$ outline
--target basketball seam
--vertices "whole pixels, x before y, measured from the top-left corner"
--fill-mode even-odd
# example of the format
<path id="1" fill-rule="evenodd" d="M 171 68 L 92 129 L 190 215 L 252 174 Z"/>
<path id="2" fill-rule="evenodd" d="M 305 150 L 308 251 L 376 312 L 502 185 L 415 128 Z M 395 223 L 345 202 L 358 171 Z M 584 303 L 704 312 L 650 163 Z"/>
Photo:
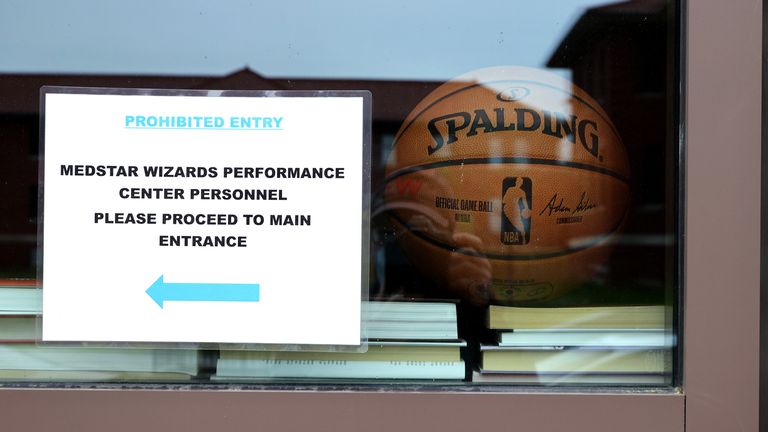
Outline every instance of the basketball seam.
<path id="1" fill-rule="evenodd" d="M 396 146 L 400 138 L 412 124 L 428 110 L 438 103 L 461 92 L 489 84 L 506 83 L 504 82 L 515 83 L 521 83 L 538 85 L 561 92 L 568 95 L 586 106 L 590 109 L 608 124 L 618 141 L 621 142 L 620 136 L 614 125 L 608 118 L 598 111 L 592 105 L 582 98 L 572 93 L 558 87 L 536 81 L 524 80 L 512 80 L 506 79 L 473 84 L 454 91 L 437 99 L 419 112 L 396 136 L 392 148 Z"/>
<path id="2" fill-rule="evenodd" d="M 464 255 L 498 260 L 515 261 L 532 261 L 569 255 L 593 247 L 617 232 L 624 222 L 629 212 L 625 211 L 623 216 L 619 220 L 617 224 L 609 231 L 596 236 L 587 243 L 581 246 L 573 248 L 567 248 L 561 251 L 542 254 L 528 255 L 503 255 L 492 253 L 486 253 L 468 250 L 447 244 L 413 229 L 397 215 L 393 213 L 389 215 L 415 236 L 437 247 L 453 252 L 460 253 Z"/>
<path id="3" fill-rule="evenodd" d="M 440 161 L 419 165 L 409 167 L 398 170 L 386 177 L 385 183 L 389 182 L 399 177 L 416 172 L 451 166 L 462 165 L 505 164 L 540 165 L 560 166 L 590 171 L 609 176 L 621 181 L 628 185 L 630 184 L 629 178 L 617 172 L 604 168 L 582 163 L 557 160 L 521 157 L 489 157 L 487 158 L 472 158 Z"/>

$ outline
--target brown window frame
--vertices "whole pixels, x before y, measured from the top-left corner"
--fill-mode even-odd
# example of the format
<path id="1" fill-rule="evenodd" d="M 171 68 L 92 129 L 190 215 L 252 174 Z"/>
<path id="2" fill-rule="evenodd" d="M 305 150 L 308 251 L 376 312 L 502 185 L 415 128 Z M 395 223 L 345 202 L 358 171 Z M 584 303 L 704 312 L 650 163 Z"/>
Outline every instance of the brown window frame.
<path id="1" fill-rule="evenodd" d="M 144 428 L 194 431 L 255 428 L 272 431 L 321 430 L 346 431 L 441 430 L 473 430 L 484 427 L 521 430 L 620 431 L 756 431 L 758 426 L 760 281 L 760 238 L 762 1 L 752 0 L 733 2 L 698 0 L 684 6 L 686 45 L 683 78 L 685 140 L 683 146 L 684 274 L 682 387 L 665 392 L 619 390 L 502 392 L 498 389 L 474 390 L 377 389 L 277 388 L 252 389 L 175 386 L 159 389 L 138 389 L 114 387 L 84 388 L 0 388 L 0 424 L 13 430 L 136 431 Z"/>

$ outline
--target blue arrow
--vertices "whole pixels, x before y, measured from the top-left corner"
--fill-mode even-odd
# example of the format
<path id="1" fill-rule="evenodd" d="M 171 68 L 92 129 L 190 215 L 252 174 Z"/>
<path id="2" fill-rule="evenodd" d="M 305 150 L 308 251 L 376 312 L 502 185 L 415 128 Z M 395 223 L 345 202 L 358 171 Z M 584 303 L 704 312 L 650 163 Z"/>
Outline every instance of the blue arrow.
<path id="1" fill-rule="evenodd" d="M 165 301 L 218 301 L 241 302 L 259 302 L 259 284 L 234 284 L 212 283 L 165 283 L 163 274 L 145 291 L 162 309 Z"/>

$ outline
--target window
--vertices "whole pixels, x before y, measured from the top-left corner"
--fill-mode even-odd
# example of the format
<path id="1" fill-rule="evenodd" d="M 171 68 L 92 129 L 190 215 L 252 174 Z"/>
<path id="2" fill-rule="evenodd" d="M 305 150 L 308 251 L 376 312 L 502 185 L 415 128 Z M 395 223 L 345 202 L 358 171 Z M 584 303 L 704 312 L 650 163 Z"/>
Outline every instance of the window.
<path id="1" fill-rule="evenodd" d="M 30 190 L 36 190 L 37 160 L 34 143 L 37 138 L 34 128 L 37 121 L 36 97 L 40 85 L 50 85 L 125 88 L 179 88 L 267 89 L 276 83 L 282 84 L 281 89 L 299 90 L 314 89 L 312 82 L 325 84 L 327 89 L 368 89 L 374 96 L 373 156 L 373 185 L 384 183 L 387 178 L 387 164 L 392 153 L 381 147 L 397 145 L 397 133 L 403 121 L 432 91 L 464 74 L 487 66 L 512 63 L 541 70 L 554 69 L 555 74 L 583 88 L 590 99 L 602 108 L 619 131 L 638 126 L 645 117 L 632 118 L 623 110 L 622 101 L 632 106 L 643 106 L 647 116 L 664 113 L 662 123 L 647 124 L 648 133 L 661 137 L 663 156 L 633 153 L 635 136 L 621 135 L 631 169 L 629 179 L 641 187 L 632 187 L 632 211 L 643 211 L 663 216 L 647 218 L 647 225 L 633 220 L 620 229 L 622 241 L 611 247 L 610 257 L 598 265 L 595 273 L 589 275 L 588 282 L 597 286 L 616 277 L 631 279 L 632 283 L 645 287 L 661 282 L 663 288 L 649 291 L 633 300 L 636 305 L 671 305 L 671 314 L 666 307 L 664 318 L 667 340 L 678 348 L 682 331 L 676 310 L 682 309 L 679 298 L 682 281 L 687 285 L 685 324 L 686 368 L 680 369 L 681 357 L 674 357 L 671 375 L 662 375 L 665 381 L 648 384 L 651 395 L 644 392 L 642 383 L 626 381 L 611 383 L 623 387 L 621 392 L 588 395 L 590 382 L 558 382 L 553 393 L 522 394 L 531 390 L 530 385 L 478 383 L 469 379 L 485 375 L 475 369 L 482 364 L 477 360 L 487 351 L 504 351 L 500 349 L 479 349 L 490 338 L 492 347 L 498 341 L 496 329 L 488 329 L 484 322 L 488 309 L 474 300 L 458 294 L 449 297 L 443 290 L 444 285 L 434 281 L 441 273 L 420 270 L 408 254 L 413 249 L 403 245 L 403 234 L 421 241 L 413 223 L 399 232 L 391 228 L 391 219 L 372 220 L 372 238 L 373 295 L 390 295 L 394 286 L 399 300 L 414 297 L 432 300 L 439 299 L 456 306 L 459 339 L 468 346 L 460 348 L 460 357 L 465 363 L 465 374 L 462 380 L 433 381 L 430 387 L 401 380 L 381 379 L 355 379 L 351 383 L 338 379 L 320 382 L 316 378 L 298 382 L 283 378 L 270 380 L 265 387 L 253 377 L 212 382 L 222 350 L 202 349 L 196 352 L 195 361 L 197 365 L 192 373 L 161 371 L 153 366 L 151 373 L 161 373 L 151 378 L 138 371 L 130 371 L 118 365 L 130 357 L 126 348 L 119 349 L 111 360 L 102 360 L 90 375 L 67 368 L 54 373 L 50 368 L 41 371 L 50 374 L 30 380 L 21 373 L 6 375 L 0 395 L 22 407 L 44 408 L 54 406 L 66 412 L 77 413 L 79 404 L 91 398 L 101 409 L 81 418 L 78 423 L 88 423 L 88 418 L 126 418 L 122 404 L 119 411 L 110 409 L 107 401 L 130 400 L 136 411 L 150 411 L 144 403 L 165 403 L 173 412 L 173 403 L 189 406 L 200 406 L 203 399 L 218 408 L 224 399 L 239 412 L 266 412 L 261 409 L 278 411 L 282 404 L 300 408 L 281 425 L 301 427 L 302 419 L 319 417 L 295 415 L 307 412 L 311 414 L 322 413 L 321 417 L 338 426 L 344 421 L 375 416 L 383 408 L 398 408 L 420 419 L 430 412 L 428 401 L 440 400 L 440 415 L 431 416 L 432 421 L 464 426 L 482 424 L 504 424 L 509 420 L 498 416 L 501 411 L 514 410 L 517 420 L 542 427 L 555 427 L 562 421 L 556 416 L 531 415 L 542 403 L 555 404 L 561 417 L 571 418 L 575 430 L 585 424 L 627 429 L 649 427 L 646 421 L 654 422 L 655 430 L 684 430 L 683 419 L 693 429 L 727 430 L 737 422 L 749 426 L 756 418 L 756 404 L 749 396 L 756 387 L 753 380 L 756 363 L 752 361 L 750 342 L 756 334 L 754 326 L 756 300 L 756 259 L 748 259 L 756 243 L 756 210 L 748 203 L 758 201 L 751 185 L 756 177 L 755 129 L 745 106 L 755 107 L 754 93 L 747 88 L 754 83 L 755 55 L 749 55 L 716 35 L 727 34 L 742 35 L 753 34 L 757 25 L 753 5 L 689 5 L 684 14 L 679 7 L 667 6 L 665 18 L 636 16 L 632 8 L 638 5 L 652 7 L 650 2 L 630 2 L 616 5 L 585 5 L 573 12 L 566 28 L 575 30 L 587 22 L 599 29 L 577 34 L 570 31 L 568 44 L 557 44 L 567 39 L 564 32 L 557 38 L 548 39 L 548 49 L 535 49 L 531 51 L 552 54 L 545 58 L 526 60 L 505 37 L 495 41 L 504 52 L 488 56 L 493 62 L 469 55 L 463 56 L 470 59 L 469 66 L 461 67 L 424 48 L 414 50 L 420 61 L 407 61 L 396 67 L 394 59 L 404 58 L 395 48 L 404 45 L 391 42 L 387 48 L 353 51 L 365 53 L 356 59 L 369 70 L 339 75 L 329 69 L 342 63 L 308 59 L 308 52 L 320 53 L 322 48 L 343 46 L 327 43 L 315 37 L 308 46 L 284 35 L 276 39 L 291 41 L 288 51 L 295 48 L 296 58 L 291 61 L 300 70 L 294 74 L 285 69 L 252 66 L 251 72 L 231 73 L 220 70 L 204 70 L 199 68 L 209 64 L 206 55 L 185 57 L 182 51 L 172 51 L 175 55 L 153 55 L 148 43 L 137 49 L 122 38 L 116 45 L 128 48 L 117 57 L 108 57 L 103 48 L 85 41 L 85 37 L 64 31 L 64 19 L 50 21 L 51 25 L 40 25 L 43 16 L 72 17 L 67 12 L 50 9 L 35 15 L 28 8 L 10 4 L 3 7 L 13 11 L 0 16 L 12 17 L 21 24 L 35 22 L 29 28 L 45 28 L 59 34 L 54 38 L 17 32 L 7 38 L 11 45 L 25 48 L 5 58 L 4 74 L 0 79 L 5 101 L 0 136 L 16 156 L 8 158 L 3 172 L 11 173 L 2 188 L 5 199 L 2 238 L 4 254 L 0 262 L 8 294 L 15 288 L 28 290 L 36 274 L 35 258 L 37 237 L 35 227 L 28 222 L 30 209 L 35 208 Z M 713 118 L 713 106 L 721 106 L 747 115 L 733 119 L 741 134 L 736 141 L 744 144 L 728 158 L 723 159 L 722 154 L 711 150 L 709 140 L 723 140 L 721 130 L 702 127 L 705 118 Z M 499 119 L 490 114 L 486 123 L 479 109 L 465 110 L 459 107 L 447 114 L 457 114 L 454 118 L 446 117 L 443 124 L 437 123 L 437 135 L 448 141 L 453 127 L 457 140 L 473 130 L 479 134 L 491 135 L 508 131 L 486 133 Z M 676 100 L 678 76 L 685 76 L 689 90 L 689 123 L 686 183 L 677 183 L 682 177 L 677 132 L 680 121 Z M 336 15 L 349 16 L 353 10 L 363 16 L 375 16 L 374 24 L 361 25 L 349 24 L 345 27 L 359 36 L 354 41 L 370 47 L 375 43 L 372 33 L 385 25 L 393 27 L 379 11 L 341 8 Z M 254 387 L 268 391 L 264 393 L 194 392 L 159 392 L 155 391 L 121 392 L 112 383 L 128 383 L 131 388 L 148 385 L 153 389 L 164 388 L 169 382 L 176 386 L 181 382 L 191 383 L 183 389 L 202 387 L 211 390 L 226 388 Z M 521 191 L 512 190 L 523 198 L 518 199 L 520 214 L 525 213 L 528 195 L 533 195 L 541 189 L 539 179 L 532 175 L 516 175 L 496 189 L 500 192 L 515 189 L 519 182 Z M 588 303 L 598 300 L 610 303 L 615 292 L 590 291 L 588 296 L 583 296 L 582 285 L 551 301 L 548 307 L 572 307 L 574 299 Z M 731 215 L 729 235 L 712 248 L 711 227 L 723 225 L 723 216 L 710 213 L 712 199 L 743 210 Z M 114 13 L 103 8 L 97 12 L 106 20 L 84 27 L 95 31 L 108 23 L 113 35 L 136 34 L 126 29 L 133 20 L 130 16 Z M 687 69 L 677 70 L 676 49 L 681 14 L 687 19 L 692 42 L 688 55 L 691 62 Z M 389 93 L 388 88 L 376 88 L 383 80 L 412 86 L 400 95 L 406 108 L 394 112 L 376 96 Z M 615 86 L 619 81 L 608 79 L 619 70 L 633 69 L 639 62 L 646 70 L 664 71 L 660 74 L 651 73 L 641 76 L 621 90 Z M 527 227 L 539 225 L 536 220 L 521 223 L 522 230 L 514 227 L 517 217 L 504 219 L 500 217 L 498 221 L 512 226 L 506 241 L 523 243 L 532 239 Z M 729 352 L 744 353 L 728 358 L 733 367 L 726 384 L 716 380 L 711 372 L 712 362 Z M 99 67 L 81 60 L 67 66 L 59 61 L 61 52 L 103 53 L 89 59 L 104 58 L 104 63 Z M 742 77 L 740 84 L 727 84 L 710 76 L 702 64 L 716 64 Z M 427 47 L 431 38 L 439 35 L 449 40 L 454 52 L 449 58 L 456 58 L 457 39 L 419 26 L 402 24 L 398 28 L 413 29 Z M 95 384 L 109 389 L 97 392 L 76 392 L 35 391 L 28 388 L 58 386 L 63 382 L 74 383 L 75 388 Z M 570 116 L 559 117 L 553 112 L 550 118 L 566 140 L 571 136 L 568 131 Z M 654 44 L 664 42 L 665 58 L 655 57 L 642 47 L 647 43 Z M 633 28 L 643 31 L 659 26 L 660 18 L 665 36 L 652 32 L 643 37 L 625 35 Z M 157 346 L 151 350 L 157 365 L 175 356 Z M 435 210 L 454 211 L 450 195 L 438 195 L 446 200 L 435 200 Z M 6 316 L 4 331 L 29 331 L 28 324 L 18 321 L 20 327 L 12 327 L 13 317 Z M 203 428 L 206 421 L 222 421 L 219 416 L 202 416 L 185 411 L 189 417 L 201 421 L 196 425 Z M 33 347 L 14 342 L 2 344 L 6 351 L 20 353 Z M 43 424 L 57 416 L 26 416 L 25 424 Z M 502 89 L 501 97 L 516 102 L 518 89 Z M 326 390 L 314 393 L 293 392 L 281 393 L 273 390 L 285 388 Z M 357 414 L 339 414 L 339 406 L 352 406 L 358 400 Z M 679 280 L 681 252 L 685 253 L 687 279 Z M 198 53 L 205 52 L 221 55 L 223 50 L 195 44 Z M 219 11 L 207 10 L 206 22 L 222 21 Z M 726 86 L 715 104 L 711 90 L 718 83 Z M 712 174 L 720 166 L 730 175 L 718 177 L 719 183 L 711 182 Z M 72 42 L 77 49 L 56 49 L 54 41 Z M 595 55 L 591 58 L 573 47 L 593 46 Z M 473 32 L 476 47 L 491 39 L 481 37 L 482 31 Z M 671 386 L 680 385 L 681 373 L 686 374 L 682 394 L 675 393 Z M 597 404 L 602 414 L 593 416 L 586 424 L 579 418 L 585 413 L 596 413 Z M 621 421 L 612 423 L 605 411 L 625 415 Z M 26 410 L 20 409 L 9 417 L 11 422 L 22 419 Z M 624 15 L 614 22 L 606 11 L 620 10 Z M 290 29 L 319 27 L 318 21 L 306 26 L 297 21 Z M 463 202 L 465 213 L 485 205 Z M 365 395 L 365 389 L 384 389 L 391 391 L 375 395 Z M 363 393 L 342 394 L 332 392 L 338 388 L 357 390 Z M 470 420 L 462 414 L 471 405 L 476 415 Z M 641 264 L 649 264 L 649 272 L 633 273 Z M 494 290 L 495 295 L 514 295 L 515 290 Z M 464 111 L 470 116 L 466 131 L 461 124 Z M 639 407 L 651 407 L 652 416 L 638 413 Z M 454 223 L 466 224 L 466 216 L 454 216 Z M 714 396 L 715 403 L 703 403 L 702 395 Z M 510 14 L 491 14 L 508 23 Z M 405 15 L 422 17 L 433 11 L 422 11 Z M 713 51 L 720 54 L 717 62 L 707 60 Z M 650 250 L 645 247 L 662 252 L 631 252 L 622 249 Z M 153 22 L 165 11 L 159 10 L 148 19 Z M 64 364 L 63 350 L 53 363 Z M 520 27 L 533 24 L 533 20 L 521 19 Z M 143 60 L 130 59 L 129 52 L 138 53 Z M 464 260 L 479 258 L 477 254 L 463 254 Z M 518 105 L 519 110 L 532 121 L 534 117 Z M 432 394 L 409 394 L 415 388 Z M 374 401 L 378 408 L 373 411 L 365 400 Z M 556 202 L 550 207 L 553 212 L 563 208 Z M 718 272 L 710 271 L 713 262 L 718 262 Z M 654 105 L 660 96 L 667 102 L 662 105 Z M 387 424 L 397 426 L 398 419 L 388 419 Z M 683 224 L 681 213 L 684 206 L 687 223 Z M 34 314 L 35 301 L 26 305 Z M 576 124 L 573 136 L 577 141 L 579 128 Z M 685 250 L 683 251 L 681 233 L 685 232 Z M 104 371 L 104 365 L 111 365 L 116 370 Z M 621 57 L 634 50 L 636 57 Z M 664 174 L 650 179 L 646 173 Z M 239 26 L 231 24 L 228 28 L 232 33 Z M 248 15 L 243 13 L 232 19 L 239 20 Z M 617 43 L 601 41 L 601 35 Z M 477 395 L 489 389 L 493 395 Z M 308 7 L 295 14 L 310 13 Z M 722 286 L 729 286 L 729 293 L 723 293 Z M 527 210 L 535 209 L 533 198 Z M 710 342 L 714 339 L 721 341 L 716 347 Z M 617 98 L 624 91 L 628 99 Z M 428 253 L 416 255 L 422 258 L 430 257 Z M 493 25 L 483 27 L 493 33 Z M 579 36 L 590 43 L 577 42 Z M 171 70 L 172 63 L 176 63 L 179 69 Z M 589 154 L 590 146 L 580 147 Z M 107 41 L 110 47 L 115 47 L 115 41 Z M 597 388 L 605 392 L 604 382 Z M 46 41 L 42 43 L 27 43 L 34 40 Z M 623 391 L 631 384 L 632 392 Z M 189 14 L 190 23 L 197 18 Z M 413 181 L 402 190 L 413 187 Z M 551 22 L 567 22 L 554 18 Z M 184 28 L 200 28 L 190 24 Z M 722 305 L 715 308 L 710 301 Z M 384 62 L 386 68 L 373 60 Z M 247 418 L 240 414 L 234 415 L 241 419 Z M 236 70 L 239 64 L 226 70 Z M 373 211 L 374 218 L 382 216 Z M 512 305 L 496 304 L 502 308 Z"/>
<path id="2" fill-rule="evenodd" d="M 236 49 L 216 49 L 228 59 L 201 61 L 207 50 L 195 44 L 181 46 L 150 32 L 131 42 L 118 31 L 83 55 L 42 62 L 20 45 L 6 61 L 8 91 L 20 105 L 8 104 L 5 129 L 9 144 L 26 156 L 37 141 L 36 89 L 47 85 L 42 97 L 45 176 L 42 268 L 31 267 L 28 258 L 38 246 L 28 222 L 8 217 L 10 235 L 19 238 L 4 263 L 9 295 L 23 296 L 32 309 L 7 320 L 16 327 L 7 349 L 7 381 L 166 381 L 221 382 L 349 379 L 362 382 L 415 381 L 442 384 L 609 385 L 674 386 L 675 332 L 679 258 L 676 115 L 679 97 L 670 84 L 676 77 L 679 41 L 676 4 L 652 2 L 563 4 L 546 16 L 532 4 L 513 27 L 503 13 L 484 25 L 451 34 L 425 34 L 415 21 L 427 11 L 410 4 L 405 12 L 388 5 L 375 12 L 359 10 L 332 18 L 349 27 L 321 26 L 309 18 L 331 10 L 300 12 L 295 18 L 313 30 L 296 27 L 232 28 L 243 33 L 217 36 L 254 49 L 255 58 Z M 42 342 L 157 342 L 152 338 L 121 331 L 107 335 L 106 328 L 126 329 L 136 317 L 121 294 L 104 303 L 100 281 L 153 261 L 170 261 L 170 254 L 188 254 L 211 236 L 162 235 L 158 244 L 131 243 L 108 224 L 140 226 L 160 223 L 185 225 L 235 225 L 238 211 L 230 200 L 248 199 L 248 189 L 204 189 L 229 215 L 226 223 L 210 218 L 179 185 L 191 185 L 228 168 L 191 162 L 181 149 L 165 160 L 157 152 L 144 163 L 121 155 L 132 150 L 87 151 L 89 125 L 74 123 L 109 109 L 107 100 L 94 97 L 94 113 L 76 111 L 58 99 L 80 92 L 66 87 L 315 91 L 320 90 L 365 90 L 373 95 L 370 164 L 370 278 L 363 316 L 369 339 L 367 352 L 355 354 L 237 350 L 215 342 L 264 342 L 270 339 L 165 336 L 167 342 L 201 342 L 197 347 L 37 347 L 32 315 L 42 313 Z M 95 210 L 87 206 L 88 197 L 100 194 L 75 177 L 150 177 L 155 158 L 169 172 L 182 174 L 171 194 L 141 195 L 160 188 L 122 187 L 120 199 Z M 127 50 L 132 67 L 107 56 L 93 65 L 85 61 L 113 44 L 146 45 L 188 56 L 184 59 L 152 58 Z M 37 156 L 8 160 L 19 191 L 37 186 Z M 130 114 L 131 128 L 185 129 L 187 117 Z M 263 184 L 280 168 L 248 159 L 232 170 Z M 39 292 L 17 287 L 16 278 L 42 276 L 46 311 L 36 310 Z M 216 254 L 202 259 L 214 269 L 212 279 L 232 271 Z M 374 26 L 383 19 L 404 24 L 397 37 Z M 102 324 L 97 328 L 84 319 L 73 334 L 68 331 L 72 317 L 91 315 Z M 386 54 L 360 62 L 339 50 Z M 17 29 L 21 36 L 46 41 L 43 50 L 55 48 L 58 42 Z M 141 248 L 180 247 L 151 258 Z M 289 43 L 276 53 L 255 39 Z M 304 268 L 321 257 L 305 255 L 292 265 Z M 438 21 L 448 21 L 455 11 L 430 11 Z M 62 30 L 57 16 L 45 15 L 53 31 Z M 334 137 L 318 130 L 314 139 L 323 145 Z M 324 316 L 310 316 L 316 324 L 339 313 L 330 308 Z M 17 199 L 35 209 L 36 193 Z M 69 134 L 53 127 L 63 121 L 73 125 Z M 296 319 L 270 323 L 275 327 L 297 325 Z M 285 6 L 269 6 L 276 15 L 289 13 Z M 258 321 L 243 321 L 240 326 L 269 327 Z M 171 214 L 160 209 L 187 200 Z M 79 249 L 78 265 L 64 263 Z M 153 104 L 181 95 L 160 94 Z M 309 212 L 294 223 L 311 225 Z M 300 172 L 309 161 L 282 170 Z M 46 365 L 60 362 L 61 371 L 49 372 Z M 243 267 L 259 255 L 244 253 Z M 246 248 L 248 236 L 239 235 L 237 245 Z M 131 298 L 145 294 L 130 284 Z M 194 326 L 193 321 L 172 324 L 176 328 Z M 306 340 L 297 335 L 287 341 L 294 345 Z M 72 208 L 76 194 L 87 199 Z M 270 123 L 256 124 L 255 129 L 272 129 Z M 110 292 L 122 292 L 116 279 Z M 456 49 L 475 54 L 456 57 Z M 113 256 L 112 265 L 98 256 Z M 330 246 L 332 235 L 319 240 Z M 81 141 L 84 151 L 69 145 Z"/>

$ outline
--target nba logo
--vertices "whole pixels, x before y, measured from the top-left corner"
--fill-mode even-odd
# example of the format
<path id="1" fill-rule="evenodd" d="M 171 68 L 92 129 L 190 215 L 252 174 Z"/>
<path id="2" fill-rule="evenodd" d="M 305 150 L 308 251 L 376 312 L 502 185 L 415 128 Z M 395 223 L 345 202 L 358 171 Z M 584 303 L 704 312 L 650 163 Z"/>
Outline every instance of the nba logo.
<path id="1" fill-rule="evenodd" d="M 503 180 L 502 188 L 501 243 L 509 245 L 524 245 L 530 242 L 531 221 L 532 195 L 532 182 L 530 178 L 524 177 L 508 177 Z"/>

